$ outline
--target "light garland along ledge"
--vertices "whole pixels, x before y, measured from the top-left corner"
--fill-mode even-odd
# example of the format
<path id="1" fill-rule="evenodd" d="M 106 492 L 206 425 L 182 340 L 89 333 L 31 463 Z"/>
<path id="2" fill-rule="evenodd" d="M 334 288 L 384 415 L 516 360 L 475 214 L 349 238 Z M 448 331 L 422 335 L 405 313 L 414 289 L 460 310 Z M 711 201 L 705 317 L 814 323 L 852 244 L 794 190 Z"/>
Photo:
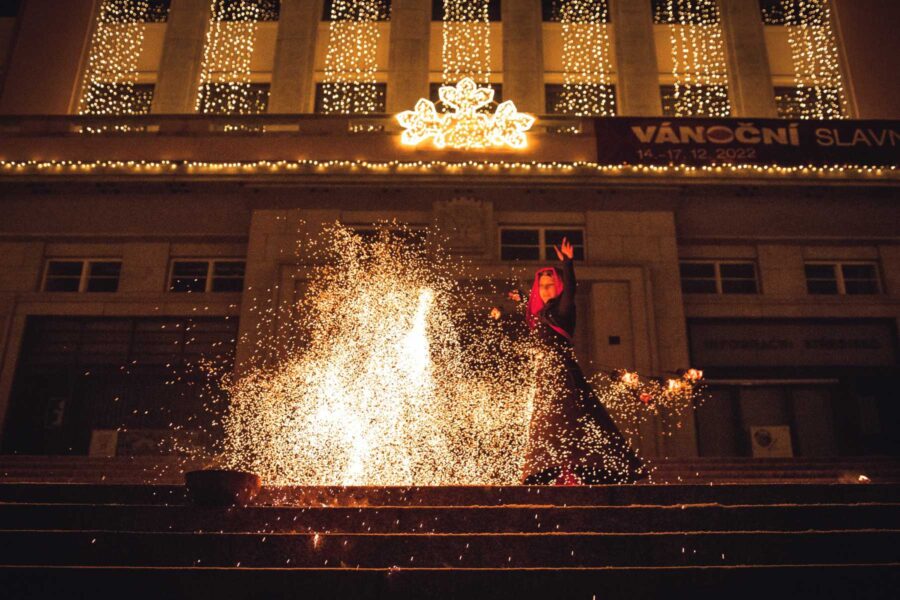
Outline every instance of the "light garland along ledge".
<path id="1" fill-rule="evenodd" d="M 803 179 L 900 179 L 896 166 L 860 166 L 856 165 L 798 166 L 731 164 L 698 166 L 686 165 L 614 165 L 591 162 L 443 161 L 280 160 L 276 161 L 218 162 L 184 161 L 24 161 L 0 160 L 0 176 L 29 175 L 86 175 L 95 174 L 118 175 L 231 175 L 292 173 L 315 174 L 344 174 L 351 173 L 421 175 L 462 175 L 481 174 L 579 176 L 675 176 L 689 178 L 748 176 L 770 179 L 784 178 Z"/>

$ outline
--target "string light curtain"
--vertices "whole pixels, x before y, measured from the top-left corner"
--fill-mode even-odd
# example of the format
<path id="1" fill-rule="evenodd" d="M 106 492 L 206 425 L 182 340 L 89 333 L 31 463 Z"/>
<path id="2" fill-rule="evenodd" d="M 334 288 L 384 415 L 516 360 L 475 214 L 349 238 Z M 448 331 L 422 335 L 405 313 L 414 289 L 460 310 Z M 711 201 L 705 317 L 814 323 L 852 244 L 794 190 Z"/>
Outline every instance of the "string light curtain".
<path id="1" fill-rule="evenodd" d="M 847 100 L 845 95 L 837 41 L 832 24 L 832 14 L 829 0 L 782 0 L 794 65 L 797 102 L 801 119 L 836 119 L 845 118 L 847 114 Z"/>
<path id="2" fill-rule="evenodd" d="M 384 110 L 376 82 L 377 62 L 376 54 L 379 37 L 378 21 L 387 18 L 388 7 L 384 0 L 333 0 L 330 9 L 329 40 L 326 56 L 325 75 L 322 87 L 322 113 L 374 113 Z"/>
<path id="3" fill-rule="evenodd" d="M 138 76 L 138 62 L 143 48 L 149 5 L 148 0 L 104 0 L 100 7 L 94 34 L 92 38 L 83 88 L 78 109 L 79 114 L 106 115 L 123 115 L 146 114 L 150 108 L 136 92 Z"/>
<path id="4" fill-rule="evenodd" d="M 211 0 L 211 17 L 203 56 L 199 90 L 196 107 L 198 112 L 208 114 L 253 114 L 262 112 L 251 91 L 251 59 L 253 54 L 261 12 L 259 3 L 252 0 Z"/>
<path id="5" fill-rule="evenodd" d="M 728 117 L 731 111 L 728 95 L 726 58 L 717 0 L 665 0 L 665 4 L 658 4 L 657 21 L 669 24 L 673 60 L 674 100 L 675 116 Z"/>
<path id="6" fill-rule="evenodd" d="M 614 116 L 614 93 L 610 78 L 612 69 L 610 39 L 608 29 L 609 16 L 607 0 L 562 0 L 559 11 L 563 42 L 563 56 L 564 84 L 557 112 L 582 116 Z"/>
<path id="7" fill-rule="evenodd" d="M 468 77 L 481 85 L 489 85 L 491 70 L 490 26 L 489 13 L 489 0 L 443 0 L 443 37 L 442 54 L 443 84 L 448 85 L 455 85 L 459 80 Z"/>

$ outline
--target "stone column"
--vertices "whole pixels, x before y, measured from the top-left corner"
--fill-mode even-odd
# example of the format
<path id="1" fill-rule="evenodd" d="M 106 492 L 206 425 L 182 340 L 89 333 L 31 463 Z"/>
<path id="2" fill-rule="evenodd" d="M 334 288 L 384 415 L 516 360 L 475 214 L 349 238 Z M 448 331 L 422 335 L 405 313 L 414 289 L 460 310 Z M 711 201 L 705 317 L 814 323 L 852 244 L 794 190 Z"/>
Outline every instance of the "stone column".
<path id="1" fill-rule="evenodd" d="M 393 0 L 391 10 L 390 40 L 388 70 L 387 101 L 387 113 L 394 113 L 412 108 L 419 98 L 427 98 L 429 94 L 429 51 L 431 16 L 431 0 Z"/>
<path id="2" fill-rule="evenodd" d="M 160 63 L 158 77 L 150 112 L 157 114 L 182 114 L 195 112 L 195 105 L 200 78 L 200 73 L 206 32 L 210 16 L 210 0 L 172 0 L 166 30 L 162 57 Z"/>
<path id="3" fill-rule="evenodd" d="M 719 0 L 721 22 L 726 51 L 729 87 L 729 95 L 733 115 L 737 117 L 777 118 L 777 111 L 774 95 L 774 90 L 765 40 L 764 27 L 758 3 L 744 0 Z"/>
<path id="4" fill-rule="evenodd" d="M 323 13 L 323 0 L 282 0 L 268 108 L 268 112 L 275 114 L 312 112 L 314 100 L 314 63 L 318 24 Z"/>
<path id="5" fill-rule="evenodd" d="M 501 19 L 503 30 L 503 99 L 513 101 L 521 111 L 542 114 L 546 112 L 545 104 L 542 29 L 542 13 L 540 0 L 502 0 L 501 5 Z"/>
<path id="6" fill-rule="evenodd" d="M 617 78 L 617 114 L 625 116 L 661 116 L 662 110 L 659 77 L 659 68 L 656 53 L 651 2 L 647 1 L 623 0 L 609 0 L 611 23 L 613 28 L 615 59 Z"/>

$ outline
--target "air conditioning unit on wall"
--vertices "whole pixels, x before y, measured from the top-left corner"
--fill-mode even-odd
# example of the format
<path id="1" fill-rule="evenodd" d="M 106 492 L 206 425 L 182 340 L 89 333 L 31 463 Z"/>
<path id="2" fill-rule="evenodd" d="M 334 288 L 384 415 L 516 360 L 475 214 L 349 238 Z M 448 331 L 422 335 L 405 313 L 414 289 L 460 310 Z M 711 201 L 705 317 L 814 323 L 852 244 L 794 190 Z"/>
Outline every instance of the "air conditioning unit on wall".
<path id="1" fill-rule="evenodd" d="M 777 426 L 758 426 L 750 427 L 750 432 L 752 452 L 753 457 L 767 458 L 768 457 L 793 457 L 790 427 L 781 425 Z"/>

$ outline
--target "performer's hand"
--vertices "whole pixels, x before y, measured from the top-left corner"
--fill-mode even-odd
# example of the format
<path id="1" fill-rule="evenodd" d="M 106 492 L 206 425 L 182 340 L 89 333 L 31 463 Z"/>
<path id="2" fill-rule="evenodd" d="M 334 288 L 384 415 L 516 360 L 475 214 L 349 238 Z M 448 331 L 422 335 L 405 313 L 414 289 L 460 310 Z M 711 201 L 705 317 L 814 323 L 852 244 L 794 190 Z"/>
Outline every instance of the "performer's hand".
<path id="1" fill-rule="evenodd" d="M 553 246 L 559 260 L 562 261 L 566 258 L 573 259 L 574 255 L 574 249 L 571 243 L 568 242 L 567 238 L 564 237 L 561 243 L 561 247 Z"/>
<path id="2" fill-rule="evenodd" d="M 512 290 L 508 292 L 508 298 L 516 302 L 521 302 L 522 300 L 521 294 L 519 290 L 515 289 L 517 290 Z"/>

